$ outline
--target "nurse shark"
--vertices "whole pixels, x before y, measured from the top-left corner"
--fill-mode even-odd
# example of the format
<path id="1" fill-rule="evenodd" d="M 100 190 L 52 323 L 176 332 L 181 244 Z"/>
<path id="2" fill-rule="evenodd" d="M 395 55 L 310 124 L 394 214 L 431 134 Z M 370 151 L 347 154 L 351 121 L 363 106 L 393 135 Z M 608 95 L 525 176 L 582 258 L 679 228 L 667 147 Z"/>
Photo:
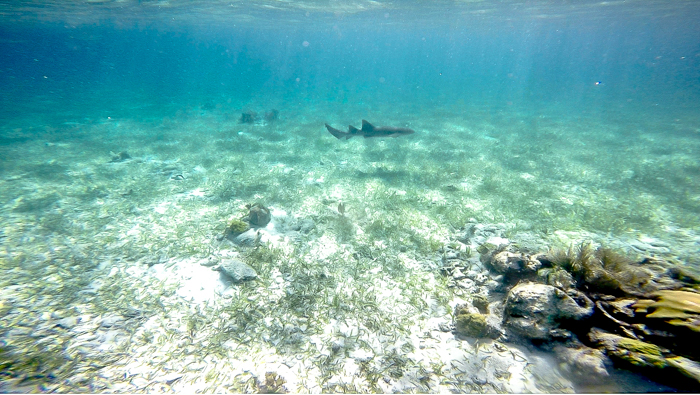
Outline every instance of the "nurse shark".
<path id="1" fill-rule="evenodd" d="M 376 127 L 365 120 L 362 120 L 362 126 L 360 130 L 355 127 L 350 125 L 348 128 L 348 133 L 334 128 L 326 123 L 325 126 L 330 133 L 338 139 L 343 139 L 341 138 L 349 139 L 353 137 L 360 136 L 365 138 L 378 137 L 396 137 L 415 133 L 413 129 L 406 128 L 383 126 Z"/>

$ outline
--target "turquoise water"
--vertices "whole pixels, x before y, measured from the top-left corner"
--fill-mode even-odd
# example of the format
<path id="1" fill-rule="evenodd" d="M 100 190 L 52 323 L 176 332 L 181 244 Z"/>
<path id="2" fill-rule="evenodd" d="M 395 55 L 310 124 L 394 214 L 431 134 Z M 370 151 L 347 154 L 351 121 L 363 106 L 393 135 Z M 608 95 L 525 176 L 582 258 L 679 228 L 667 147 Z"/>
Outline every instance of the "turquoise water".
<path id="1" fill-rule="evenodd" d="M 700 7 L 694 2 L 377 2 L 186 2 L 150 1 L 21 2 L 0 4 L 0 202 L 3 280 L 3 376 L 12 383 L 0 390 L 183 391 L 261 391 L 243 365 L 281 373 L 291 392 L 384 391 L 563 391 L 551 381 L 532 387 L 450 377 L 440 384 L 437 360 L 392 354 L 385 345 L 374 347 L 377 365 L 359 363 L 357 370 L 307 344 L 335 344 L 327 327 L 344 320 L 360 321 L 369 338 L 386 345 L 393 326 L 403 327 L 400 338 L 410 339 L 417 319 L 445 318 L 462 295 L 454 294 L 435 266 L 444 250 L 469 223 L 501 224 L 505 237 L 532 252 L 590 240 L 642 257 L 651 255 L 695 269 L 700 263 Z M 222 286 L 221 297 L 205 304 L 185 302 L 181 292 L 200 258 L 227 253 L 244 255 L 262 278 L 258 285 Z M 309 219 L 316 225 L 311 233 L 289 234 L 276 228 L 262 251 L 221 244 L 217 236 L 254 201 L 270 206 L 277 217 Z M 325 123 L 342 130 L 365 119 L 377 125 L 412 128 L 416 134 L 394 138 L 337 140 L 325 130 Z M 133 372 L 134 356 L 148 352 L 172 356 L 149 365 L 154 372 L 185 375 L 172 382 Z M 419 367 L 432 371 L 434 383 L 399 386 L 401 372 L 387 373 L 390 366 Z M 257 354 L 312 361 L 292 374 L 246 359 Z M 83 335 L 109 333 L 99 320 L 114 313 L 125 320 L 112 342 L 75 340 Z M 192 372 L 174 362 L 173 351 L 146 351 L 172 343 L 206 367 Z M 53 325 L 53 321 L 78 316 L 85 330 L 78 332 Z M 616 391 L 659 390 L 639 377 L 643 383 L 606 387 Z M 222 313 L 249 318 L 231 331 L 218 318 Z M 286 321 L 309 339 L 293 342 Z M 244 362 L 217 366 L 207 355 Z M 245 111 L 258 114 L 253 124 L 239 121 Z M 148 377 L 128 387 L 123 377 Z M 361 383 L 347 384 L 340 377 L 362 377 Z M 271 109 L 279 110 L 278 120 L 263 117 Z M 238 351 L 224 351 L 228 342 L 239 342 Z M 404 307 L 382 312 L 385 303 Z M 397 291 L 390 298 L 379 291 L 384 288 Z M 298 372 L 314 372 L 305 383 Z M 121 161 L 116 154 L 126 151 L 130 159 Z M 237 330 L 246 336 L 221 335 Z"/>

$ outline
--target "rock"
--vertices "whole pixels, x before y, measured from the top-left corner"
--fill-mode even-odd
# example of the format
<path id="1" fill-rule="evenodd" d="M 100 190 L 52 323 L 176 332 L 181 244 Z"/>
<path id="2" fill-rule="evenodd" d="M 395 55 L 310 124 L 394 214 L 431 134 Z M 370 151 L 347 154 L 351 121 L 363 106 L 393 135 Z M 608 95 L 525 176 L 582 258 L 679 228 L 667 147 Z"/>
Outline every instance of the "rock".
<path id="1" fill-rule="evenodd" d="M 605 365 L 610 361 L 602 351 L 581 345 L 574 347 L 568 347 L 561 345 L 556 345 L 553 351 L 556 355 L 558 360 L 563 364 L 563 368 L 568 372 L 575 381 L 586 383 L 594 382 L 603 379 L 609 375 Z"/>
<path id="2" fill-rule="evenodd" d="M 64 329 L 70 329 L 74 327 L 81 321 L 80 317 L 74 316 L 70 316 L 72 317 L 68 317 L 58 320 L 55 325 Z"/>
<path id="3" fill-rule="evenodd" d="M 250 229 L 249 224 L 243 221 L 238 219 L 234 219 L 225 230 L 224 233 L 225 236 L 230 239 L 233 240 L 238 236 L 243 233 L 244 233 Z"/>
<path id="4" fill-rule="evenodd" d="M 542 263 L 533 256 L 518 253 L 514 253 L 507 251 L 503 251 L 496 254 L 489 260 L 487 262 L 495 272 L 504 274 L 508 273 L 535 272 L 541 267 Z"/>
<path id="5" fill-rule="evenodd" d="M 111 157 L 111 158 L 110 162 L 113 163 L 127 161 L 125 160 L 131 159 L 131 156 L 125 151 L 121 151 L 117 153 L 111 152 L 110 151 Z"/>
<path id="6" fill-rule="evenodd" d="M 253 229 L 249 229 L 249 230 L 239 235 L 232 239 L 235 244 L 243 246 L 251 246 L 255 245 L 256 241 L 257 241 L 259 236 L 257 231 Z"/>
<path id="7" fill-rule="evenodd" d="M 589 334 L 589 339 L 594 343 L 604 348 L 608 356 L 630 366 L 638 368 L 647 369 L 658 370 L 660 374 L 667 375 L 668 373 L 677 372 L 700 383 L 700 363 L 681 356 L 675 356 L 665 357 L 668 351 L 654 344 L 638 340 L 628 338 L 605 332 L 594 327 Z"/>
<path id="8" fill-rule="evenodd" d="M 269 223 L 271 219 L 271 215 L 270 210 L 266 207 L 259 203 L 254 204 L 249 206 L 249 212 L 246 217 L 250 224 L 257 227 L 265 227 Z"/>
<path id="9" fill-rule="evenodd" d="M 456 307 L 455 322 L 455 329 L 457 334 L 468 337 L 485 338 L 491 338 L 496 339 L 501 335 L 501 331 L 489 322 L 487 315 L 476 312 L 476 308 L 465 305 Z"/>
<path id="10" fill-rule="evenodd" d="M 198 262 L 200 266 L 208 267 L 212 267 L 218 264 L 218 259 L 215 257 L 211 256 L 209 257 L 200 259 Z"/>
<path id="11" fill-rule="evenodd" d="M 455 319 L 455 327 L 457 332 L 463 336 L 480 338 L 481 337 L 485 337 L 487 333 L 486 317 L 482 314 L 472 313 L 461 313 Z"/>
<path id="12" fill-rule="evenodd" d="M 472 305 L 476 308 L 478 309 L 481 314 L 487 314 L 488 312 L 488 305 L 489 305 L 487 297 L 478 294 L 473 296 L 472 301 Z"/>
<path id="13" fill-rule="evenodd" d="M 232 279 L 234 283 L 238 283 L 253 280 L 257 278 L 257 274 L 253 268 L 246 264 L 238 260 L 232 259 L 223 259 L 218 266 L 213 269 L 223 273 Z"/>
<path id="14" fill-rule="evenodd" d="M 673 266 L 667 269 L 668 274 L 671 278 L 688 284 L 695 285 L 700 284 L 700 272 L 699 274 L 695 268 Z"/>
<path id="15" fill-rule="evenodd" d="M 452 273 L 452 277 L 456 280 L 460 280 L 465 278 L 467 277 L 457 266 Z"/>
<path id="16" fill-rule="evenodd" d="M 589 334 L 590 341 L 595 344 L 602 347 L 606 350 L 607 355 L 618 360 L 637 367 L 663 368 L 667 366 L 667 362 L 663 356 L 661 348 L 653 344 L 608 333 L 594 327 Z"/>
<path id="17" fill-rule="evenodd" d="M 700 363 L 680 356 L 668 358 L 666 360 L 669 365 L 677 370 L 684 375 L 695 380 L 696 381 L 700 382 Z"/>
<path id="18" fill-rule="evenodd" d="M 486 224 L 470 223 L 466 225 L 464 233 L 457 237 L 459 241 L 467 245 L 480 245 L 486 242 L 491 237 L 495 236 L 499 237 L 503 235 L 507 227 L 505 224 Z"/>
<path id="19" fill-rule="evenodd" d="M 556 268 L 549 271 L 546 276 L 546 284 L 565 290 L 575 287 L 575 281 L 570 273 L 565 270 Z M 541 270 L 547 270 L 546 268 Z"/>
<path id="20" fill-rule="evenodd" d="M 550 285 L 531 283 L 523 283 L 515 286 L 509 293 L 506 300 L 504 316 L 504 324 L 515 333 L 530 339 L 547 340 L 566 334 L 559 330 L 560 322 L 564 320 L 578 320 L 588 317 L 593 314 L 594 308 L 593 302 L 584 295 L 579 293 L 573 298 L 563 291 Z M 577 303 L 578 299 L 582 305 Z"/>

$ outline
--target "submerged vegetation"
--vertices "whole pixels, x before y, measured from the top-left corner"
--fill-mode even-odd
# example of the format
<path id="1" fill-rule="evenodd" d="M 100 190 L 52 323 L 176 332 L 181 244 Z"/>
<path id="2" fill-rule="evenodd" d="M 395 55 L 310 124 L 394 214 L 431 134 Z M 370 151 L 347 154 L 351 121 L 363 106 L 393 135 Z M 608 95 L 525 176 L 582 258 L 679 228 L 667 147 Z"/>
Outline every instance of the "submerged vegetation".
<path id="1" fill-rule="evenodd" d="M 692 231 L 678 228 L 667 234 L 668 223 L 695 223 L 684 207 L 694 207 L 688 194 L 680 196 L 687 204 L 657 209 L 675 191 L 673 183 L 640 196 L 635 184 L 654 175 L 652 166 L 633 162 L 638 175 L 611 182 L 616 175 L 606 169 L 607 164 L 580 160 L 565 141 L 597 138 L 575 129 L 567 120 L 533 131 L 547 136 L 545 140 L 507 132 L 512 119 L 497 114 L 490 122 L 474 119 L 472 130 L 448 123 L 427 126 L 411 118 L 418 132 L 409 139 L 340 142 L 296 119 L 279 119 L 271 128 L 226 121 L 221 113 L 191 113 L 150 126 L 126 120 L 119 125 L 85 125 L 81 140 L 65 137 L 60 147 L 30 140 L 2 147 L 3 169 L 0 192 L 3 217 L 0 293 L 0 376 L 17 387 L 39 385 L 49 391 L 101 391 L 116 383 L 115 391 L 193 389 L 216 392 L 386 391 L 409 374 L 422 392 L 436 391 L 439 385 L 473 389 L 503 390 L 498 384 L 474 383 L 440 360 L 424 361 L 415 356 L 421 346 L 439 344 L 441 340 L 414 336 L 435 331 L 434 319 L 449 317 L 454 310 L 455 286 L 438 271 L 447 247 L 460 247 L 454 236 L 469 223 L 508 223 L 508 237 L 517 242 L 560 241 L 561 232 L 588 232 L 604 237 L 644 234 L 678 241 L 678 247 L 695 243 Z M 644 293 L 646 277 L 630 261 L 609 249 L 583 244 L 551 254 L 552 264 L 570 274 L 578 287 L 591 286 L 606 292 Z M 213 292 L 219 277 L 209 277 L 202 286 L 214 296 L 208 302 L 192 301 L 180 293 L 186 278 L 210 269 L 198 264 L 201 260 L 235 253 L 258 273 L 257 280 Z M 266 227 L 274 209 L 316 224 L 308 233 L 292 227 L 277 239 L 263 240 L 251 246 L 237 246 L 217 236 Z M 460 310 L 456 315 L 458 330 L 473 334 L 484 333 L 485 315 Z M 652 311 L 671 310 L 673 295 L 660 295 L 637 306 Z M 295 382 L 281 379 L 280 366 L 297 369 L 300 379 Z M 692 318 L 675 317 L 667 323 L 694 329 Z M 150 144 L 143 144 L 144 130 L 158 130 Z M 267 372 L 242 371 L 244 363 Z M 129 151 L 115 160 L 109 153 Z"/>

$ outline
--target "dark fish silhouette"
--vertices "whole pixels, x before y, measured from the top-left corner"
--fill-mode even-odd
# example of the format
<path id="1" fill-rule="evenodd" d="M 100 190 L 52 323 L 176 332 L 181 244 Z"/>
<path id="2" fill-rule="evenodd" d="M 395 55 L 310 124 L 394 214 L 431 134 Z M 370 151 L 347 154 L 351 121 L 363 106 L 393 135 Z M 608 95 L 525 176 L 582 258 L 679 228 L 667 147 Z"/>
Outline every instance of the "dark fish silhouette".
<path id="1" fill-rule="evenodd" d="M 279 119 L 279 111 L 275 109 L 271 109 L 270 111 L 265 113 L 264 117 L 265 121 L 270 122 L 271 122 L 275 121 Z"/>
<path id="2" fill-rule="evenodd" d="M 362 120 L 362 128 L 358 129 L 353 126 L 348 126 L 348 133 L 334 128 L 327 124 L 325 124 L 328 131 L 334 136 L 339 139 L 345 138 L 346 140 L 356 136 L 361 136 L 365 138 L 378 137 L 396 137 L 415 133 L 414 130 L 407 128 L 402 128 L 383 126 L 375 127 L 366 120 Z"/>
<path id="3" fill-rule="evenodd" d="M 247 112 L 243 112 L 240 119 L 239 118 L 239 123 L 243 123 L 252 124 L 254 123 L 257 117 L 257 113 L 253 112 L 254 111 L 251 111 Z"/>

